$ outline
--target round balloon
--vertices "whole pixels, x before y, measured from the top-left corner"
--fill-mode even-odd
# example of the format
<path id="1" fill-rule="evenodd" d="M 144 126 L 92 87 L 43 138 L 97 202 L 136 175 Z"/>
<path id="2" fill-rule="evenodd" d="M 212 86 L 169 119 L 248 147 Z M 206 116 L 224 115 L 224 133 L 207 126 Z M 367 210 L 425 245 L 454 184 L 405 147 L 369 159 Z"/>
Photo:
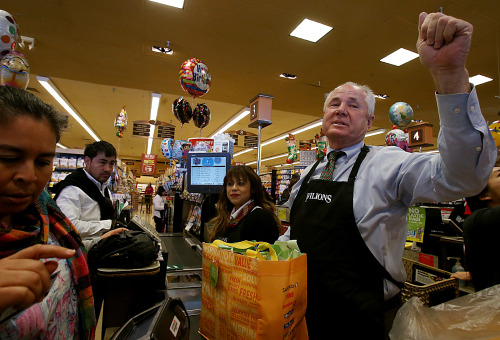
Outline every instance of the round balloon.
<path id="1" fill-rule="evenodd" d="M 407 142 L 408 138 L 407 139 L 407 134 L 403 131 L 399 129 L 393 129 L 387 133 L 385 137 L 385 141 L 387 146 L 396 146 L 401 147 L 401 144 Z"/>
<path id="2" fill-rule="evenodd" d="M 192 58 L 185 61 L 181 66 L 179 73 L 179 78 L 181 86 L 183 89 L 194 97 L 200 97 L 207 93 L 211 84 L 211 76 L 207 66 L 200 60 L 195 58 Z"/>
<path id="3" fill-rule="evenodd" d="M 16 45 L 20 38 L 18 26 L 16 22 L 12 16 L 6 11 L 0 9 L 0 56 L 6 55 L 8 53 L 14 50 Z"/>
<path id="4" fill-rule="evenodd" d="M 181 123 L 182 124 L 187 123 L 191 120 L 192 116 L 192 109 L 190 105 L 183 97 L 179 97 L 178 99 L 174 100 L 172 107 L 173 112 L 175 116 Z"/>
<path id="5" fill-rule="evenodd" d="M 408 125 L 412 121 L 413 117 L 413 111 L 410 105 L 404 102 L 396 102 L 390 107 L 389 112 L 389 117 L 392 123 L 398 127 L 403 128 Z"/>
<path id="6" fill-rule="evenodd" d="M 0 61 L 0 85 L 6 85 L 19 88 L 26 89 L 28 85 L 29 79 L 29 72 L 30 68 L 28 62 L 22 53 L 17 52 L 13 51 L 6 54 Z"/>
<path id="7" fill-rule="evenodd" d="M 500 120 L 496 120 L 498 121 L 495 121 L 489 125 L 489 128 L 496 144 L 497 148 L 500 148 Z"/>
<path id="8" fill-rule="evenodd" d="M 207 126 L 210 120 L 211 116 L 210 111 L 206 105 L 207 104 L 201 103 L 203 104 L 197 104 L 197 105 L 193 112 L 193 120 L 194 124 L 196 127 L 201 129 Z"/>

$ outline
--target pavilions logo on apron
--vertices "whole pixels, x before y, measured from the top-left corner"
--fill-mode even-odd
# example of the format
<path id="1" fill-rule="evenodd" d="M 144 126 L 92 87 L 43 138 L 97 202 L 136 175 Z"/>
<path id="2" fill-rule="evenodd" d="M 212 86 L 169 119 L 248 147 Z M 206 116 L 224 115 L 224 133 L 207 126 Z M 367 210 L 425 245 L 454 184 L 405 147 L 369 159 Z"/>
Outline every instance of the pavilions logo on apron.
<path id="1" fill-rule="evenodd" d="M 313 200 L 324 201 L 327 203 L 330 203 L 332 195 L 319 193 L 307 193 L 307 195 L 305 201 L 306 203 L 309 199 Z"/>

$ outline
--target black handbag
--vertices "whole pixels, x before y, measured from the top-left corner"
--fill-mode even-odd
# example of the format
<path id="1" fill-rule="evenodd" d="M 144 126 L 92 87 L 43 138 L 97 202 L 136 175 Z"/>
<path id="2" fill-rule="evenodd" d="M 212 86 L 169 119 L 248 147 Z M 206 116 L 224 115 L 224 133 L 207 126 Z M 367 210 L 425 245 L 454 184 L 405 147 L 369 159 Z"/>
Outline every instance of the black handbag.
<path id="1" fill-rule="evenodd" d="M 188 314 L 181 299 L 168 297 L 163 302 L 137 315 L 131 319 L 112 335 L 111 340 L 124 340 L 129 339 L 148 340 L 152 339 L 159 340 L 171 340 L 173 339 L 188 340 L 190 333 L 190 322 Z"/>
<path id="2" fill-rule="evenodd" d="M 141 231 L 124 231 L 118 234 L 112 235 L 101 240 L 89 250 L 88 257 L 89 267 L 94 271 L 100 268 L 122 268 L 126 269 L 133 268 L 141 268 L 149 265 L 158 258 L 159 246 L 156 240 L 155 240 L 145 232 Z"/>

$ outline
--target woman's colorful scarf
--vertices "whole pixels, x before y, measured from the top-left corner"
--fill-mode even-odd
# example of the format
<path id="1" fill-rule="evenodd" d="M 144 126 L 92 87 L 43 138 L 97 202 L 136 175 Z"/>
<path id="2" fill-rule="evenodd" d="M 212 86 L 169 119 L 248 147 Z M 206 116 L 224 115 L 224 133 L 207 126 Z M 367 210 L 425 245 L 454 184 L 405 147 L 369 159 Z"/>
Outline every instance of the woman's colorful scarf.
<path id="1" fill-rule="evenodd" d="M 62 246 L 68 248 L 77 250 L 75 256 L 66 260 L 70 266 L 78 297 L 78 302 L 80 325 L 80 332 L 82 339 L 94 339 L 96 322 L 94 310 L 94 302 L 87 263 L 85 258 L 86 252 L 78 233 L 71 223 L 60 210 L 47 192 L 43 191 L 37 201 L 26 209 L 23 213 L 13 217 L 14 227 L 10 228 L 3 225 L 0 229 L 0 258 L 4 258 L 32 245 L 47 243 L 50 231 Z"/>
<path id="2" fill-rule="evenodd" d="M 237 226 L 239 222 L 243 217 L 247 215 L 248 212 L 252 211 L 252 210 L 255 206 L 255 202 L 253 201 L 251 202 L 242 208 L 240 210 L 236 216 L 235 218 L 231 217 L 229 220 L 228 228 L 233 228 Z"/>

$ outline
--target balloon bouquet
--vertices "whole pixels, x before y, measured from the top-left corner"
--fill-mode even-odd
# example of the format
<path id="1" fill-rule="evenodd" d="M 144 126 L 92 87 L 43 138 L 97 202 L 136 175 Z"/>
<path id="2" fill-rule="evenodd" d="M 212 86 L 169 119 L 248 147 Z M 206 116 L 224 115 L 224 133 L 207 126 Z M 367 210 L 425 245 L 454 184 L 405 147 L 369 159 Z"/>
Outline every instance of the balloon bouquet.
<path id="1" fill-rule="evenodd" d="M 289 136 L 285 138 L 286 143 L 288 151 L 288 155 L 286 160 L 287 164 L 292 164 L 297 158 L 297 141 L 294 135 L 293 134 L 289 134 Z"/>
<path id="2" fill-rule="evenodd" d="M 181 124 L 181 140 L 165 139 L 161 144 L 161 149 L 162 153 L 166 158 L 183 161 L 187 159 L 187 154 L 192 147 L 191 143 L 182 139 L 182 126 L 193 118 L 194 125 L 200 129 L 200 138 L 202 129 L 209 124 L 211 116 L 210 110 L 205 103 L 197 104 L 194 111 L 188 101 L 181 96 L 175 100 L 172 105 L 172 110 L 175 117 Z M 194 98 L 204 96 L 208 91 L 211 84 L 211 76 L 207 66 L 201 60 L 192 58 L 185 61 L 181 66 L 179 73 L 179 79 L 182 88 Z"/>
<path id="3" fill-rule="evenodd" d="M 396 146 L 407 152 L 413 152 L 413 149 L 409 147 L 408 142 L 408 134 L 406 129 L 402 130 L 403 129 L 412 122 L 413 116 L 413 110 L 410 105 L 404 102 L 396 102 L 390 107 L 389 112 L 389 118 L 394 125 L 392 130 L 387 133 L 385 137 L 385 141 L 387 146 Z"/>
<path id="4" fill-rule="evenodd" d="M 15 51 L 14 50 L 20 38 L 18 25 L 12 16 L 7 12 L 0 9 L 0 85 L 6 85 L 19 88 L 26 89 L 28 85 L 30 68 L 28 62 L 23 54 Z"/>
<path id="5" fill-rule="evenodd" d="M 317 148 L 316 156 L 316 160 L 321 160 L 325 157 L 327 150 L 327 145 L 328 145 L 326 136 L 321 129 L 320 133 L 315 136 Z"/>

